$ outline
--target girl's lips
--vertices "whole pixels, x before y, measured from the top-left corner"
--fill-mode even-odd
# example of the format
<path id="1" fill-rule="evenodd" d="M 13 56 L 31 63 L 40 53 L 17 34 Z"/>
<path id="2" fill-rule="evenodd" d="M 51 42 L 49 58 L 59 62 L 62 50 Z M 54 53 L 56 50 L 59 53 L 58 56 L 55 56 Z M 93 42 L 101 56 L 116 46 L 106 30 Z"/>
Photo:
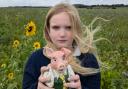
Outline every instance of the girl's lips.
<path id="1" fill-rule="evenodd" d="M 60 42 L 66 42 L 68 40 L 57 40 Z"/>
<path id="2" fill-rule="evenodd" d="M 57 40 L 60 41 L 68 41 L 64 39 L 65 40 Z"/>

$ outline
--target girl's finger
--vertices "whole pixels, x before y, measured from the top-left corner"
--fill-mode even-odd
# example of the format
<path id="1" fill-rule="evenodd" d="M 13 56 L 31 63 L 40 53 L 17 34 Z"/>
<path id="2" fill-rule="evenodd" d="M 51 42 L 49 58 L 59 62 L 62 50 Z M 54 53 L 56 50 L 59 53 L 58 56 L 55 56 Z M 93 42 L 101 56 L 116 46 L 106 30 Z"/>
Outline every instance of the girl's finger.
<path id="1" fill-rule="evenodd" d="M 44 85 L 43 83 L 39 82 L 38 83 L 38 89 L 53 89 L 55 88 L 50 88 Z"/>
<path id="2" fill-rule="evenodd" d="M 50 80 L 49 78 L 42 77 L 40 74 L 40 78 L 39 76 L 38 81 L 42 82 L 43 83 L 44 83 Z"/>
<path id="3" fill-rule="evenodd" d="M 42 74 L 43 72 L 44 74 L 44 72 L 49 70 L 49 68 L 45 66 L 43 66 L 43 68 L 42 66 L 40 70 Z"/>
<path id="4" fill-rule="evenodd" d="M 64 85 L 65 87 L 74 88 L 79 88 L 80 87 L 80 83 L 78 82 L 71 82 L 69 83 L 65 83 Z"/>
<path id="5" fill-rule="evenodd" d="M 79 75 L 75 74 L 77 75 L 74 75 L 67 79 L 70 81 L 80 81 L 80 79 Z"/>

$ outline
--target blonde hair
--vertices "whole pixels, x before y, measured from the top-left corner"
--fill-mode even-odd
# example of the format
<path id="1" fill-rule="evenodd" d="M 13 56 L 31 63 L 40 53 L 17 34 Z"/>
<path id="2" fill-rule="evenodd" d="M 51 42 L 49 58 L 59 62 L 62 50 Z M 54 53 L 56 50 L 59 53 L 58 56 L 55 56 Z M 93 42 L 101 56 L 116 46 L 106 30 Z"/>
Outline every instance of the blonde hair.
<path id="1" fill-rule="evenodd" d="M 51 19 L 53 15 L 63 12 L 69 13 L 68 14 L 70 18 L 72 29 L 74 36 L 73 46 L 77 46 L 79 47 L 81 52 L 84 53 L 91 52 L 89 51 L 93 51 L 96 49 L 93 46 L 92 42 L 93 40 L 93 35 L 87 27 L 85 27 L 85 30 L 82 30 L 80 17 L 76 8 L 73 6 L 69 4 L 65 3 L 62 3 L 58 4 L 50 9 L 46 17 L 44 28 L 44 36 L 47 43 L 47 45 L 46 46 L 51 48 L 55 50 L 57 50 L 57 48 L 52 42 L 49 35 L 50 28 L 49 30 L 50 24 L 50 19 Z M 99 69 L 91 68 L 82 67 L 80 64 L 80 60 L 79 62 L 78 59 L 72 55 L 69 58 L 69 63 L 73 68 L 74 71 L 83 75 L 87 75 L 92 74 L 99 72 Z"/>

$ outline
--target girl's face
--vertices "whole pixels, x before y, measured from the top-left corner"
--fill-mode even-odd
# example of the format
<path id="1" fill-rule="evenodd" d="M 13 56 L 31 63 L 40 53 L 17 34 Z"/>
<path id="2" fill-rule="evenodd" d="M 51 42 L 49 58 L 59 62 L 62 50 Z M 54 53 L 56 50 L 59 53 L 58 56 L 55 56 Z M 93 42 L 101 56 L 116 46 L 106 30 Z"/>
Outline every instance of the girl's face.
<path id="1" fill-rule="evenodd" d="M 72 29 L 71 24 L 71 22 L 69 16 L 66 12 L 63 12 L 59 13 L 55 15 L 52 16 L 50 20 L 50 30 L 49 35 L 53 43 L 54 44 L 59 48 L 66 47 L 67 48 L 71 48 L 72 47 L 73 39 L 73 33 L 71 29 Z"/>

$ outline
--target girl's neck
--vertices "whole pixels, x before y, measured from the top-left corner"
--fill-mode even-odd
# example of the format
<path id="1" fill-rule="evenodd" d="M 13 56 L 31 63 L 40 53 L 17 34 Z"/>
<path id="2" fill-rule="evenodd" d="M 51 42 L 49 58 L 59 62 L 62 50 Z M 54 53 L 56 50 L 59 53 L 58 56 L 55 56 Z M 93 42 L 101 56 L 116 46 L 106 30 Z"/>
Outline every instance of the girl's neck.
<path id="1" fill-rule="evenodd" d="M 64 47 L 70 50 L 72 52 L 74 52 L 74 48 L 72 47 Z M 56 48 L 59 50 L 63 47 L 59 48 Z"/>

